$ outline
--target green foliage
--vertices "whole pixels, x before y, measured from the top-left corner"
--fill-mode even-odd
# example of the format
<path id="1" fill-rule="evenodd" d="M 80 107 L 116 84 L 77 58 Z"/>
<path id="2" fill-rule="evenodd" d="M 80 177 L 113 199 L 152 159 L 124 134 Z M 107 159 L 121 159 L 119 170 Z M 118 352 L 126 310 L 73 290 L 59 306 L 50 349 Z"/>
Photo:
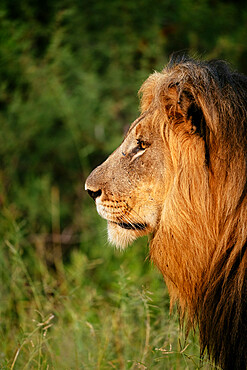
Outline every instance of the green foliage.
<path id="1" fill-rule="evenodd" d="M 30 1 L 2 0 L 0 6 L 0 223 L 0 299 L 0 367 L 8 369 L 59 369 L 150 368 L 159 369 L 200 367 L 198 345 L 190 338 L 186 349 L 174 318 L 169 319 L 169 299 L 162 278 L 145 260 L 148 253 L 146 239 L 142 239 L 124 253 L 118 253 L 106 245 L 105 222 L 97 215 L 93 204 L 83 190 L 85 178 L 120 142 L 126 128 L 138 115 L 137 92 L 141 84 L 152 71 L 161 69 L 173 51 L 186 49 L 190 55 L 202 55 L 206 58 L 225 58 L 241 71 L 247 73 L 246 65 L 247 9 L 245 2 L 238 6 L 234 1 L 208 0 L 164 0 L 144 0 L 140 2 L 117 0 L 109 2 L 102 0 L 59 0 L 36 2 Z"/>
<path id="2" fill-rule="evenodd" d="M 141 261 L 128 268 L 126 259 L 133 257 L 133 251 L 127 252 L 127 256 L 121 255 L 109 263 L 104 254 L 101 258 L 89 260 L 81 251 L 75 250 L 71 253 L 70 262 L 60 267 L 59 272 L 49 271 L 41 259 L 36 260 L 37 264 L 34 270 L 29 262 L 36 259 L 32 251 L 28 256 L 23 256 L 23 250 L 16 245 L 6 242 L 1 254 L 1 263 L 5 265 L 6 270 L 1 267 L 3 281 L 5 282 L 1 307 L 1 317 L 9 318 L 1 323 L 0 336 L 1 341 L 0 368 L 33 369 L 97 369 L 115 368 L 119 369 L 150 368 L 160 369 L 169 368 L 175 363 L 179 366 L 196 367 L 201 365 L 198 356 L 198 346 L 190 338 L 185 345 L 175 319 L 164 315 L 169 305 L 167 293 L 157 272 L 146 263 L 144 276 Z M 104 284 L 104 289 L 99 288 L 97 270 L 104 269 L 108 271 Z M 155 284 L 156 296 L 139 284 L 151 285 Z M 17 240 L 21 230 L 15 229 Z M 141 244 L 135 248 L 140 252 Z M 133 267 L 134 273 L 130 271 Z"/>

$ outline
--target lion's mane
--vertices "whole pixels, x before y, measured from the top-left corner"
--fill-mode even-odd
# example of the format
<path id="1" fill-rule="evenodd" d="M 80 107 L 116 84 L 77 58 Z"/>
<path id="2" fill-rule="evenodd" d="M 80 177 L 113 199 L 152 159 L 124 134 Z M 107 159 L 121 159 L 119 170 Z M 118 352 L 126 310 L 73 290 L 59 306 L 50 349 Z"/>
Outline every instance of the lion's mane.
<path id="1" fill-rule="evenodd" d="M 166 144 L 170 149 L 170 164 L 168 170 L 174 174 L 173 184 L 164 201 L 164 209 L 159 227 L 151 243 L 151 257 L 164 276 L 173 302 L 179 304 L 181 317 L 186 320 L 189 329 L 198 323 L 199 329 L 202 355 L 206 349 L 210 358 L 225 369 L 245 369 L 247 365 L 247 253 L 246 248 L 247 224 L 247 78 L 231 70 L 225 62 L 219 61 L 206 62 L 191 60 L 187 58 L 173 58 L 164 72 L 151 75 L 141 88 L 142 99 L 141 103 L 142 111 L 148 110 L 151 106 L 161 113 L 153 118 L 160 123 Z"/>

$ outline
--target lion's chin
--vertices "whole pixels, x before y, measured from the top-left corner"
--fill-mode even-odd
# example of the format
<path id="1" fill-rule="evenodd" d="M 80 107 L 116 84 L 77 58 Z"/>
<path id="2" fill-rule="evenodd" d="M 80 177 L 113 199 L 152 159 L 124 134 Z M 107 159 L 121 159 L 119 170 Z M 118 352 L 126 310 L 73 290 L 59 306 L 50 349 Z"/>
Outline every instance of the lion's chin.
<path id="1" fill-rule="evenodd" d="M 138 229 L 133 229 L 125 227 L 122 226 L 124 225 L 119 225 L 115 223 L 108 221 L 108 241 L 115 246 L 120 249 L 124 249 L 136 239 L 140 236 L 140 230 Z"/>

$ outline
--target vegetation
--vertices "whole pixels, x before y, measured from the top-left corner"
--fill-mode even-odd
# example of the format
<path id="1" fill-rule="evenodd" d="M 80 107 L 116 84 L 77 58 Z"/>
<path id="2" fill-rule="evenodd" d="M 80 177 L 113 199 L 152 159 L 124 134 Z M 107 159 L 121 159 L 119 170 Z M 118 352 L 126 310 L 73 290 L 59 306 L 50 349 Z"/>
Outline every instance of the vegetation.
<path id="1" fill-rule="evenodd" d="M 109 2 L 102 0 L 59 0 L 36 2 L 30 1 L 1 0 L 0 11 L 0 233 L 0 300 L 0 368 L 6 369 L 189 369 L 209 366 L 206 361 L 200 363 L 198 344 L 191 336 L 185 341 L 179 329 L 175 314 L 169 315 L 169 298 L 161 276 L 146 259 L 148 255 L 148 240 L 144 238 L 126 251 L 121 253 L 109 248 L 106 241 L 105 222 L 97 215 L 92 202 L 84 192 L 84 182 L 91 169 L 101 162 L 120 143 L 123 133 L 138 114 L 137 92 L 141 84 L 154 69 L 161 70 L 173 51 L 185 49 L 192 55 L 201 55 L 205 58 L 222 58 L 228 60 L 237 69 L 246 73 L 247 6 L 244 1 L 203 0 L 153 1 L 116 0 Z"/>

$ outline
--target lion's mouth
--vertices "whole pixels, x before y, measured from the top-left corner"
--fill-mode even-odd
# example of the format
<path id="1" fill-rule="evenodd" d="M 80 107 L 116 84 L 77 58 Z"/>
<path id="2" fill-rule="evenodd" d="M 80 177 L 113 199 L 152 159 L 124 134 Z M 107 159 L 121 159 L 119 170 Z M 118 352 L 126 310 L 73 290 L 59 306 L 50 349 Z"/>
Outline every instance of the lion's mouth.
<path id="1" fill-rule="evenodd" d="M 132 223 L 134 224 L 130 223 L 121 222 L 119 223 L 115 223 L 119 226 L 125 229 L 130 230 L 144 230 L 147 226 L 146 224 L 138 223 Z"/>

